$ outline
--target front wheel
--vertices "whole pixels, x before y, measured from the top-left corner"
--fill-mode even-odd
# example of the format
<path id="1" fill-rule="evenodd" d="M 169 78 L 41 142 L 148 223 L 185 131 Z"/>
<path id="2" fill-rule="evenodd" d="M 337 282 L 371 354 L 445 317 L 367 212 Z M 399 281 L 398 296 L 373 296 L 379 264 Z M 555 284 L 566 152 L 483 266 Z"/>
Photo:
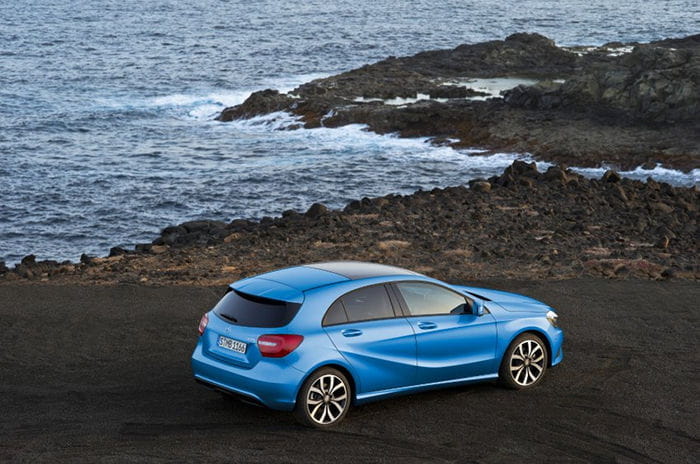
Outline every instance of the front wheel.
<path id="1" fill-rule="evenodd" d="M 521 335 L 514 340 L 505 352 L 499 372 L 500 379 L 510 388 L 519 389 L 531 388 L 540 383 L 544 376 L 548 365 L 548 354 L 544 343 L 540 337 L 530 333 L 526 333 Z"/>
<path id="2" fill-rule="evenodd" d="M 306 379 L 299 392 L 294 412 L 296 418 L 303 425 L 320 428 L 327 428 L 335 425 L 343 419 L 349 410 L 352 392 L 349 381 L 343 373 L 333 368 L 321 368 Z"/>

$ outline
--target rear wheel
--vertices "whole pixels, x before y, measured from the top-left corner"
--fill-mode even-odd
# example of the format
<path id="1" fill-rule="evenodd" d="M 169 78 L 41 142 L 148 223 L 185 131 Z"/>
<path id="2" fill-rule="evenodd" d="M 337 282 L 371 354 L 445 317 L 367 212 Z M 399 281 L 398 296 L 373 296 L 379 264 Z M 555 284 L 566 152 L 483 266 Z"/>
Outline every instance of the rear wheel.
<path id="1" fill-rule="evenodd" d="M 349 410 L 352 394 L 349 381 L 343 373 L 333 368 L 322 368 L 310 375 L 301 387 L 298 395 L 294 412 L 296 418 L 303 425 L 320 428 L 327 428 L 335 425 L 343 419 Z"/>
<path id="2" fill-rule="evenodd" d="M 546 371 L 548 363 L 548 356 L 545 344 L 541 338 L 531 333 L 527 333 L 521 335 L 514 340 L 505 352 L 499 372 L 500 378 L 508 387 L 516 389 L 524 389 L 533 387 L 542 381 Z"/>

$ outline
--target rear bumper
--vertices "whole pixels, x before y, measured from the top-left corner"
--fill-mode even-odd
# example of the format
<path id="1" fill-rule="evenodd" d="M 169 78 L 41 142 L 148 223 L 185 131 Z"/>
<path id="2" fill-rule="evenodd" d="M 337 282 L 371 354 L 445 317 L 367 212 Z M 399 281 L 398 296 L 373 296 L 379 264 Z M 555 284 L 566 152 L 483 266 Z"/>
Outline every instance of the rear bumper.
<path id="1" fill-rule="evenodd" d="M 204 353 L 201 342 L 196 346 L 191 359 L 191 366 L 195 379 L 214 388 L 246 397 L 253 401 L 273 409 L 288 411 L 293 410 L 296 400 L 297 391 L 304 377 L 302 372 L 290 366 L 277 365 L 272 362 L 260 361 L 253 368 L 245 369 L 230 365 L 208 356 Z"/>

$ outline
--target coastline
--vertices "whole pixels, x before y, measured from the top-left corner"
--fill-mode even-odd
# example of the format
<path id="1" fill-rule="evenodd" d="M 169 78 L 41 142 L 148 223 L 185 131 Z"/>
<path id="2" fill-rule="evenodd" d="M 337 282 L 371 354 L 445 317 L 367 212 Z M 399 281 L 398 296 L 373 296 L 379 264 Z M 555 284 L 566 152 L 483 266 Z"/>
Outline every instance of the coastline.
<path id="1" fill-rule="evenodd" d="M 133 251 L 114 247 L 107 257 L 83 256 L 79 263 L 34 260 L 30 255 L 12 269 L 0 268 L 0 284 L 39 281 L 60 284 L 226 285 L 237 279 L 276 268 L 308 262 L 344 259 L 374 261 L 410 268 L 447 281 L 498 279 L 560 280 L 584 277 L 700 280 L 697 245 L 700 193 L 697 187 L 676 187 L 651 180 L 645 182 L 627 179 L 610 170 L 601 179 L 590 179 L 555 165 L 542 174 L 534 164 L 516 161 L 499 176 L 469 181 L 469 185 L 422 191 L 407 196 L 395 195 L 351 201 L 343 210 L 330 210 L 321 204 L 314 204 L 305 212 L 285 211 L 281 216 L 254 221 L 238 219 L 228 222 L 200 220 L 167 227 L 150 243 L 137 244 Z"/>
<path id="2" fill-rule="evenodd" d="M 185 283 L 211 285 L 281 266 L 332 259 L 361 259 L 397 264 L 445 278 L 515 278 L 564 279 L 584 276 L 698 279 L 698 187 L 676 187 L 652 180 L 635 182 L 608 170 L 599 181 L 574 173 L 611 164 L 628 170 L 641 167 L 643 172 L 662 165 L 695 173 L 700 161 L 700 35 L 645 43 L 612 43 L 595 47 L 560 47 L 540 34 L 517 33 L 499 40 L 424 52 L 401 58 L 394 57 L 334 76 L 313 80 L 283 94 L 273 89 L 255 92 L 241 104 L 223 110 L 217 119 L 223 121 L 289 113 L 287 130 L 360 124 L 379 134 L 395 133 L 402 137 L 428 137 L 432 143 L 456 148 L 471 147 L 487 156 L 498 150 L 526 153 L 533 159 L 559 163 L 540 174 L 532 164 L 516 161 L 500 176 L 469 181 L 470 189 L 460 186 L 353 201 L 340 211 L 315 203 L 307 212 L 285 211 L 280 217 L 226 222 L 203 219 L 168 227 L 151 243 L 136 244 L 134 251 L 116 247 L 105 257 L 83 255 L 79 262 L 43 260 L 27 255 L 11 269 L 0 261 L 0 281 Z M 468 271 L 454 270 L 466 264 Z"/>
<path id="3" fill-rule="evenodd" d="M 340 74 L 306 83 L 287 93 L 271 89 L 254 92 L 244 103 L 224 109 L 216 119 L 223 121 L 251 118 L 282 111 L 295 115 L 299 120 L 286 129 L 326 127 L 334 128 L 359 123 L 380 134 L 396 133 L 403 137 L 432 137 L 435 144 L 446 144 L 456 148 L 485 148 L 485 154 L 501 151 L 531 154 L 537 160 L 581 167 L 615 166 L 620 169 L 659 165 L 688 172 L 699 166 L 700 154 L 700 35 L 643 43 L 612 43 L 597 47 L 559 47 L 551 40 L 539 34 L 518 33 L 501 40 L 462 45 L 450 50 L 432 50 L 401 58 L 393 57 Z"/>

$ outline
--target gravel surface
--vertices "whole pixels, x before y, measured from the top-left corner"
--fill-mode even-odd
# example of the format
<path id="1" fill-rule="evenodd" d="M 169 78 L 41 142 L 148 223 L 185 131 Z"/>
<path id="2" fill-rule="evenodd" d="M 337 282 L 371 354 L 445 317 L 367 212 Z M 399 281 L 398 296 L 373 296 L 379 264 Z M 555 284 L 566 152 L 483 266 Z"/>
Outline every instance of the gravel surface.
<path id="1" fill-rule="evenodd" d="M 222 287 L 64 286 L 25 283 L 0 285 L 0 376 L 0 461 L 127 462 L 131 461 L 338 462 L 598 462 L 695 462 L 700 454 L 697 345 L 699 287 L 698 282 L 582 279 L 551 282 L 495 281 L 477 283 L 530 295 L 557 307 L 566 334 L 564 362 L 549 372 L 542 386 L 528 392 L 514 392 L 492 384 L 473 385 L 391 399 L 352 409 L 343 425 L 328 433 L 299 427 L 290 415 L 228 400 L 194 383 L 188 360 L 195 343 L 198 317 L 218 299 Z"/>

